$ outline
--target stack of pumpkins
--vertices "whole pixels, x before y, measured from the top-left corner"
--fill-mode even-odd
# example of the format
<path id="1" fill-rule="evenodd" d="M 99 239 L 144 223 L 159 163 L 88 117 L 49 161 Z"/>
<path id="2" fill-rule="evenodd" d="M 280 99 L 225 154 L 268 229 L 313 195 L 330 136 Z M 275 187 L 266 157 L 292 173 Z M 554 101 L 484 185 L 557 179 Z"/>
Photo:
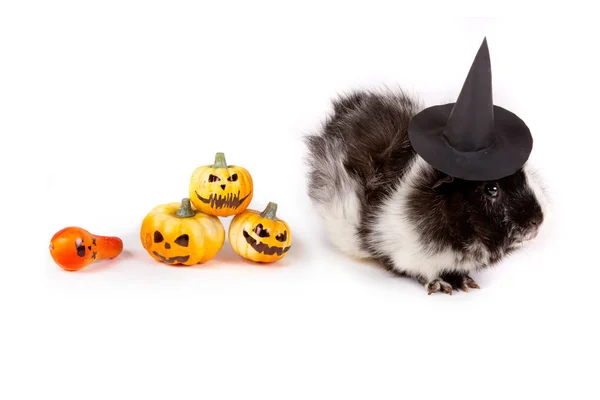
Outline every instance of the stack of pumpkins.
<path id="1" fill-rule="evenodd" d="M 143 220 L 140 233 L 140 237 L 143 247 L 154 259 L 171 265 L 190 266 L 210 260 L 222 249 L 225 241 L 225 229 L 219 217 L 234 216 L 230 224 L 228 235 L 229 243 L 237 254 L 249 260 L 257 262 L 273 262 L 285 257 L 291 245 L 291 233 L 288 224 L 276 216 L 277 204 L 270 202 L 262 212 L 247 209 L 253 197 L 253 179 L 244 167 L 227 165 L 224 153 L 217 153 L 214 164 L 199 167 L 193 172 L 189 187 L 189 198 L 184 198 L 181 202 L 160 205 L 151 210 Z"/>

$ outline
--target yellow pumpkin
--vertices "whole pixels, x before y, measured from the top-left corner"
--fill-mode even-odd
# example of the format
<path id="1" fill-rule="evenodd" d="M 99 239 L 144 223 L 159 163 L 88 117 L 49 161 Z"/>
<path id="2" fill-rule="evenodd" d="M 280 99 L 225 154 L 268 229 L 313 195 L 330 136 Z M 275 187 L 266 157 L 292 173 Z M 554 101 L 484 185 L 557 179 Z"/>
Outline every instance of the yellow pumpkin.
<path id="1" fill-rule="evenodd" d="M 225 157 L 223 153 L 217 153 L 215 157 L 215 161 L 213 165 L 207 165 L 196 168 L 191 177 L 189 188 L 189 196 L 195 208 L 206 214 L 217 216 L 225 217 L 239 214 L 246 210 L 252 199 L 253 195 L 253 181 L 249 172 L 243 167 L 231 165 L 227 165 Z"/>
<path id="2" fill-rule="evenodd" d="M 142 223 L 140 237 L 144 249 L 156 260 L 172 265 L 180 265 L 189 266 L 210 260 L 219 252 L 225 242 L 225 228 L 217 217 L 204 214 L 193 210 L 189 198 L 184 198 L 180 204 L 176 202 L 157 206 L 147 214 Z"/>
<path id="3" fill-rule="evenodd" d="M 249 209 L 240 214 L 235 216 L 231 222 L 228 233 L 229 241 L 234 251 L 239 255 L 247 259 L 257 262 L 273 262 L 279 260 L 285 256 L 290 249 L 292 240 L 290 228 L 286 222 L 277 218 L 276 214 L 277 210 L 277 204 L 270 202 L 263 212 Z"/>

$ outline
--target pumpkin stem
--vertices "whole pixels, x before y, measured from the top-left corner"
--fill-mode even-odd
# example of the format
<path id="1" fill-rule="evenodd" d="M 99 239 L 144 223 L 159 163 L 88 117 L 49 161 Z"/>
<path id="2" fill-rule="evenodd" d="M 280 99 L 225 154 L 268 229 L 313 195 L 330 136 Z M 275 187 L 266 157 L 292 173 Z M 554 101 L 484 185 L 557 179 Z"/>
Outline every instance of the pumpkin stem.
<path id="1" fill-rule="evenodd" d="M 183 218 L 189 218 L 195 216 L 195 212 L 193 210 L 191 206 L 191 203 L 189 198 L 185 198 L 181 200 L 181 205 L 180 207 L 176 213 L 177 216 Z"/>
<path id="2" fill-rule="evenodd" d="M 226 161 L 224 153 L 220 152 L 218 153 L 216 153 L 215 160 L 213 167 L 214 168 L 226 168 L 228 167 Z"/>
<path id="3" fill-rule="evenodd" d="M 264 211 L 260 214 L 262 218 L 267 218 L 272 220 L 276 220 L 277 204 L 273 202 L 269 202 L 267 206 Z"/>

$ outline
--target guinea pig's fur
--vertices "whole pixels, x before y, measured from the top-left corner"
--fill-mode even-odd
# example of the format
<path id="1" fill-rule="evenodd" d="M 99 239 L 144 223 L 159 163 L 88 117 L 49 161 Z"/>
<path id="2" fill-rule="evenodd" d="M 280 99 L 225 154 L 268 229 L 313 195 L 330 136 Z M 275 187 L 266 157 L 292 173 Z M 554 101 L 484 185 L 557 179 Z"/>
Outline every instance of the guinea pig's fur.
<path id="1" fill-rule="evenodd" d="M 339 250 L 353 257 L 376 259 L 390 271 L 417 279 L 431 293 L 440 291 L 451 294 L 453 289 L 479 288 L 469 274 L 477 270 L 497 263 L 505 256 L 536 236 L 544 219 L 544 191 L 527 165 L 512 175 L 494 182 L 474 182 L 450 178 L 432 167 L 416 154 L 409 141 L 407 129 L 410 119 L 423 108 L 420 102 L 401 91 L 384 93 L 357 91 L 333 101 L 333 113 L 324 123 L 321 132 L 307 137 L 309 174 L 308 193 L 318 212 L 324 220 L 329 238 Z"/>

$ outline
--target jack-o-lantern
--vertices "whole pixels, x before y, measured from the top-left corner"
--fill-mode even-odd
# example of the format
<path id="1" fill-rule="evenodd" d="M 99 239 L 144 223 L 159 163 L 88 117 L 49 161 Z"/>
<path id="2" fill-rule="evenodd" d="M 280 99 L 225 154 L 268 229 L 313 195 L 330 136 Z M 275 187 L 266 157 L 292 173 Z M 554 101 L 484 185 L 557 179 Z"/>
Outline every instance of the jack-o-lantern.
<path id="1" fill-rule="evenodd" d="M 189 190 L 190 199 L 195 208 L 206 214 L 217 216 L 225 217 L 239 214 L 246 210 L 252 199 L 253 195 L 253 182 L 250 173 L 243 167 L 231 165 L 228 166 L 223 153 L 216 153 L 215 164 L 198 167 L 193 173 L 190 181 Z"/>
<path id="2" fill-rule="evenodd" d="M 277 218 L 276 214 L 277 210 L 277 204 L 270 202 L 262 213 L 249 209 L 234 217 L 230 225 L 228 235 L 229 241 L 234 251 L 239 255 L 247 259 L 258 262 L 274 262 L 284 257 L 290 249 L 292 240 L 290 228 L 286 222 Z"/>
<path id="3" fill-rule="evenodd" d="M 225 242 L 225 229 L 217 217 L 198 212 L 192 209 L 190 199 L 186 198 L 180 203 L 170 203 L 157 206 L 144 218 L 141 228 L 140 237 L 143 247 L 156 260 L 172 265 L 180 265 L 189 266 L 210 260 L 219 252 Z"/>

